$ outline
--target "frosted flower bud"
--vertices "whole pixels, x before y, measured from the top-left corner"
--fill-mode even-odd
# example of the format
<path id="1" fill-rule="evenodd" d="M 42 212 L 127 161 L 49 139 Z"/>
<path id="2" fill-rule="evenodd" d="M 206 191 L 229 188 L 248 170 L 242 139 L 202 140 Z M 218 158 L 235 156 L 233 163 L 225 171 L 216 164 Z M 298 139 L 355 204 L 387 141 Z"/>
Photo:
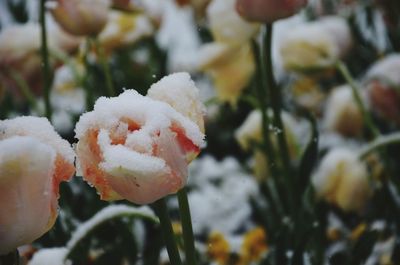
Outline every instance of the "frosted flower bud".
<path id="1" fill-rule="evenodd" d="M 373 111 L 383 118 L 400 126 L 400 95 L 397 88 L 400 87 L 400 54 L 396 53 L 387 56 L 375 63 L 368 71 L 365 78 L 365 82 L 368 93 L 368 99 L 371 106 L 371 110 Z"/>
<path id="2" fill-rule="evenodd" d="M 316 21 L 303 24 L 295 27 L 283 37 L 280 48 L 280 52 L 284 66 L 287 70 L 298 71 L 313 71 L 333 67 L 337 60 L 343 57 L 351 47 L 352 43 L 351 31 L 345 19 L 331 16 Z"/>
<path id="3" fill-rule="evenodd" d="M 129 13 L 125 12 L 117 11 L 110 11 L 108 16 L 108 20 L 103 30 L 98 37 L 99 41 L 106 52 L 110 52 L 115 49 L 127 46 L 133 44 L 138 41 L 145 37 L 150 36 L 154 31 L 154 27 L 150 19 L 146 16 L 142 14 Z"/>
<path id="4" fill-rule="evenodd" d="M 369 198 L 372 192 L 368 179 L 368 174 L 366 166 L 358 157 L 358 153 L 348 149 L 342 148 L 335 148 L 325 155 L 318 168 L 312 177 L 312 182 L 318 196 L 331 203 L 346 211 L 362 211 L 368 198 Z"/>
<path id="5" fill-rule="evenodd" d="M 51 12 L 54 18 L 64 30 L 73 35 L 80 36 L 93 36 L 102 31 L 106 23 L 109 10 L 110 2 L 109 0 L 58 0 L 55 6 L 51 8 Z"/>
<path id="6" fill-rule="evenodd" d="M 60 182 L 69 180 L 75 171 L 74 164 L 74 153 L 69 143 L 61 138 L 46 119 L 34 117 L 21 117 L 13 119 L 0 121 L 0 192 L 1 196 L 0 205 L 0 255 L 7 254 L 22 245 L 30 243 L 46 233 L 53 225 L 57 216 L 57 212 Z"/>
<path id="7" fill-rule="evenodd" d="M 236 8 L 238 12 L 241 16 L 247 20 L 251 21 L 264 22 L 271 22 L 294 15 L 298 11 L 307 4 L 307 0 L 237 0 L 236 4 Z"/>
<path id="8" fill-rule="evenodd" d="M 235 9 L 235 0 L 212 0 L 208 6 L 206 11 L 210 29 L 215 41 L 220 42 L 228 43 L 234 45 L 239 45 L 247 42 L 257 33 L 259 28 L 259 24 L 255 23 L 250 23 L 241 18 Z"/>
<path id="9" fill-rule="evenodd" d="M 233 48 L 224 43 L 212 42 L 214 43 L 207 44 L 202 47 L 199 52 L 199 57 L 198 68 L 207 73 L 212 77 L 217 93 L 218 99 L 223 102 L 227 102 L 234 106 L 235 106 L 243 90 L 249 82 L 254 72 L 255 68 L 254 57 L 252 53 L 250 45 L 247 44 L 237 48 Z"/>
<path id="10" fill-rule="evenodd" d="M 334 131 L 345 136 L 358 136 L 362 133 L 363 127 L 363 119 L 362 114 L 354 98 L 351 88 L 347 84 L 333 89 L 327 101 L 324 117 L 324 124 L 327 129 L 331 131 Z"/>
<path id="11" fill-rule="evenodd" d="M 188 163 L 200 152 L 200 148 L 203 144 L 204 135 L 199 127 L 203 122 L 195 123 L 200 119 L 199 112 L 203 107 L 197 97 L 197 90 L 187 74 L 179 73 L 167 76 L 152 86 L 149 96 L 143 96 L 132 90 L 127 90 L 117 97 L 111 98 L 102 97 L 97 100 L 93 111 L 83 114 L 75 128 L 76 136 L 79 140 L 76 150 L 83 177 L 98 190 L 102 199 L 109 200 L 126 199 L 134 203 L 141 204 L 151 203 L 169 194 L 175 193 L 186 184 Z M 181 91 L 180 94 L 168 95 L 168 91 Z"/>

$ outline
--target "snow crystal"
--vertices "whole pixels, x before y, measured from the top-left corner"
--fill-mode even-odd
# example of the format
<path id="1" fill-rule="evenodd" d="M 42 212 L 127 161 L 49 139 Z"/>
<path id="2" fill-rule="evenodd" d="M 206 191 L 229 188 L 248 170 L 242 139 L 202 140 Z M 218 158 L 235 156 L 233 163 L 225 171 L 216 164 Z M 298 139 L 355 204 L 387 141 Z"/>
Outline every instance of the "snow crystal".
<path id="1" fill-rule="evenodd" d="M 35 138 L 42 142 L 42 143 L 50 145 L 52 147 L 70 163 L 73 163 L 75 155 L 70 145 L 67 141 L 62 139 L 56 132 L 53 127 L 50 123 L 46 118 L 42 118 L 29 116 L 22 116 L 12 119 L 8 119 L 0 121 L 0 140 L 6 139 L 17 135 L 20 136 L 30 136 Z"/>
<path id="2" fill-rule="evenodd" d="M 165 102 L 172 106 L 173 108 L 199 125 L 200 128 L 203 129 L 203 121 L 204 107 L 200 100 L 199 91 L 196 87 L 194 82 L 191 79 L 188 73 L 182 72 L 167 76 L 163 78 L 156 83 L 152 85 L 148 91 L 148 97 Z"/>
<path id="3" fill-rule="evenodd" d="M 102 151 L 104 161 L 100 165 L 101 168 L 112 175 L 116 176 L 120 176 L 122 172 L 120 171 L 125 171 L 131 175 L 140 176 L 154 176 L 163 174 L 167 173 L 168 169 L 164 160 L 160 158 L 153 156 L 132 151 L 132 150 L 122 145 L 111 145 L 107 132 L 101 130 L 98 137 L 98 142 L 100 147 Z"/>
<path id="4" fill-rule="evenodd" d="M 217 231 L 227 234 L 231 234 L 239 228 L 247 223 L 252 210 L 248 200 L 251 196 L 258 194 L 257 185 L 253 177 L 244 173 L 241 169 L 241 167 L 237 160 L 231 157 L 227 158 L 220 162 L 209 156 L 204 157 L 193 161 L 190 172 L 189 186 L 194 189 L 189 193 L 188 198 L 191 208 L 191 212 L 193 223 L 193 229 L 195 234 L 200 234 L 204 232 Z"/>

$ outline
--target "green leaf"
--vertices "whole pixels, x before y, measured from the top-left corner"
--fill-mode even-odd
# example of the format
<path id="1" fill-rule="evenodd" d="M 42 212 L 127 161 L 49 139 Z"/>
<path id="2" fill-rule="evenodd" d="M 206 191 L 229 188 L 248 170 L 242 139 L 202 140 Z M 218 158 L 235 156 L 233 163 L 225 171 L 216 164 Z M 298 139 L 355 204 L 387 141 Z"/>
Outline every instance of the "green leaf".
<path id="1" fill-rule="evenodd" d="M 306 118 L 310 121 L 312 128 L 312 132 L 311 137 L 304 152 L 299 165 L 298 176 L 297 181 L 298 179 L 298 191 L 300 196 L 306 189 L 309 183 L 311 173 L 313 168 L 317 161 L 318 149 L 319 136 L 316 119 L 308 112 L 306 112 Z"/>
<path id="2" fill-rule="evenodd" d="M 159 222 L 158 219 L 150 208 L 146 206 L 139 207 L 135 207 L 124 205 L 111 205 L 104 208 L 95 215 L 90 219 L 84 223 L 80 225 L 76 231 L 73 234 L 71 238 L 67 244 L 68 253 L 66 255 L 66 259 L 71 256 L 75 250 L 80 248 L 80 242 L 91 234 L 92 232 L 105 223 L 117 218 L 126 217 L 137 217 L 141 218 L 157 223 Z"/>

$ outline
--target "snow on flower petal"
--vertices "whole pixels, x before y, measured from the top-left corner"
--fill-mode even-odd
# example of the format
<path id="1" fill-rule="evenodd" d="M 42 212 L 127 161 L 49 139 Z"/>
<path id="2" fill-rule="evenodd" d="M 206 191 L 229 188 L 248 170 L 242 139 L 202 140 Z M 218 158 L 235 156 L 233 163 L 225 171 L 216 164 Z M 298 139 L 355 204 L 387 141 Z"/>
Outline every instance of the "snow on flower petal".
<path id="1" fill-rule="evenodd" d="M 10 120 L 0 121 L 0 192 L 1 196 L 0 205 L 0 254 L 5 254 L 24 244 L 30 243 L 41 236 L 51 228 L 57 216 L 57 200 L 59 196 L 59 182 L 68 180 L 74 174 L 74 153 L 68 142 L 61 139 L 47 120 L 43 118 L 29 117 L 20 117 Z"/>
<path id="2" fill-rule="evenodd" d="M 114 98 L 107 98 L 103 97 L 97 100 L 93 111 L 82 115 L 75 128 L 76 136 L 79 140 L 76 149 L 83 176 L 87 181 L 96 187 L 102 199 L 107 200 L 126 199 L 132 202 L 140 204 L 150 203 L 169 194 L 176 192 L 186 184 L 188 163 L 198 154 L 203 143 L 204 135 L 199 127 L 203 123 L 195 108 L 202 109 L 201 103 L 196 101 L 197 90 L 186 74 L 173 74 L 163 79 L 152 87 L 150 95 L 155 98 L 164 100 L 170 104 L 154 99 L 149 96 L 143 96 L 132 90 L 128 90 Z M 174 94 L 187 96 L 193 103 L 186 106 L 172 96 L 175 89 L 182 91 L 186 89 L 194 91 Z M 190 118 L 191 116 L 200 121 L 199 125 Z"/>

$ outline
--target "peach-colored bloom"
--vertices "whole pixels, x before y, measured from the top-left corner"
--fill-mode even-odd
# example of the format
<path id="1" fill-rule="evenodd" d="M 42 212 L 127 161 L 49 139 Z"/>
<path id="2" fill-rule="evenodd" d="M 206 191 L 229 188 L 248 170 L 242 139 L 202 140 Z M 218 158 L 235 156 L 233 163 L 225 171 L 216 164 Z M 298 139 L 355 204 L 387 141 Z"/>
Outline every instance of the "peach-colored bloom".
<path id="1" fill-rule="evenodd" d="M 6 254 L 21 245 L 30 243 L 48 231 L 53 225 L 57 216 L 57 200 L 59 196 L 59 182 L 69 180 L 75 171 L 74 164 L 74 153 L 69 143 L 61 138 L 46 119 L 34 117 L 20 117 L 10 120 L 0 121 L 0 192 L 1 196 L 0 205 L 0 255 Z"/>
<path id="2" fill-rule="evenodd" d="M 76 136 L 79 140 L 76 149 L 83 177 L 97 189 L 102 199 L 107 200 L 125 199 L 138 204 L 144 204 L 153 202 L 169 194 L 176 192 L 186 184 L 188 163 L 198 154 L 203 143 L 203 121 L 202 117 L 203 107 L 198 98 L 198 91 L 187 73 L 179 73 L 165 77 L 150 88 L 147 96 L 143 96 L 131 89 L 114 98 L 100 98 L 96 103 L 93 111 L 82 115 L 75 128 Z"/>
<path id="3" fill-rule="evenodd" d="M 276 20 L 288 17 L 294 14 L 307 4 L 307 0 L 237 0 L 236 4 L 236 8 L 239 14 L 246 19 L 250 21 L 267 22 L 272 22 Z"/>
<path id="4" fill-rule="evenodd" d="M 54 8 L 50 8 L 54 18 L 64 30 L 71 34 L 79 36 L 88 36 L 97 35 L 104 27 L 107 21 L 108 12 L 111 4 L 109 0 L 57 0 L 57 3 Z"/>

